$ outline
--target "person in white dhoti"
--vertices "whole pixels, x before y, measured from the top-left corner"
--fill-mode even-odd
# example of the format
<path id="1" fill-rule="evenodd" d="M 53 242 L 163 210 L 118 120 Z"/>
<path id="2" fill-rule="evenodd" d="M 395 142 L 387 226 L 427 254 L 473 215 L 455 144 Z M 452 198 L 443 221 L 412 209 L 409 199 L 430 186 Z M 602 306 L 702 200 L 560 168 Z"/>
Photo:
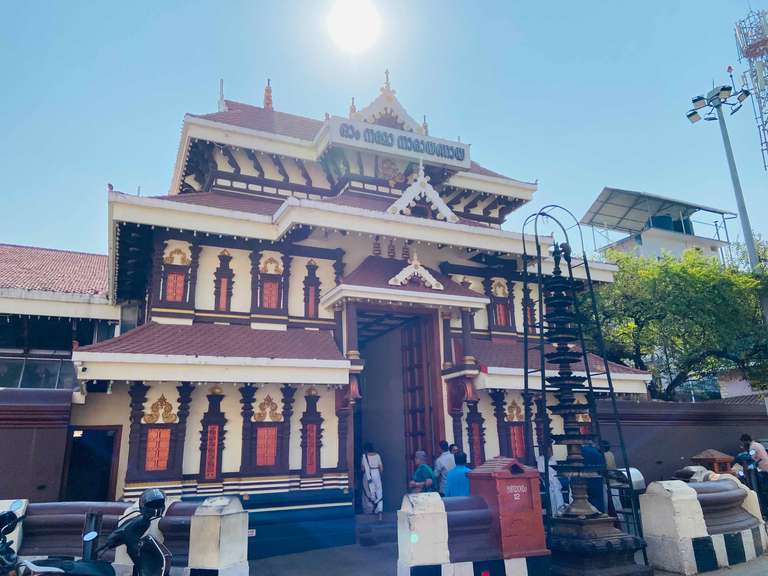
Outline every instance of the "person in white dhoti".
<path id="1" fill-rule="evenodd" d="M 368 514 L 378 514 L 380 521 L 382 517 L 383 507 L 383 493 L 382 480 L 383 464 L 380 456 L 375 450 L 372 444 L 368 442 L 364 444 L 361 462 L 361 469 L 363 473 L 362 483 L 363 487 L 362 503 L 364 512 Z"/>

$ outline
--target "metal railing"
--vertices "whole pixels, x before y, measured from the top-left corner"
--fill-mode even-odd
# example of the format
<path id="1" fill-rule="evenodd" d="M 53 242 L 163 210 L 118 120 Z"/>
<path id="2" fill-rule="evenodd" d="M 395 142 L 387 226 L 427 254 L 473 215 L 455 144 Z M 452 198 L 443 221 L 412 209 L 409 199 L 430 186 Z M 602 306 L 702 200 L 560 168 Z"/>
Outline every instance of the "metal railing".
<path id="1" fill-rule="evenodd" d="M 77 381 L 74 363 L 69 359 L 60 359 L 21 357 L 8 357 L 0 356 L 0 388 L 60 389 L 73 389 L 76 385 Z"/>

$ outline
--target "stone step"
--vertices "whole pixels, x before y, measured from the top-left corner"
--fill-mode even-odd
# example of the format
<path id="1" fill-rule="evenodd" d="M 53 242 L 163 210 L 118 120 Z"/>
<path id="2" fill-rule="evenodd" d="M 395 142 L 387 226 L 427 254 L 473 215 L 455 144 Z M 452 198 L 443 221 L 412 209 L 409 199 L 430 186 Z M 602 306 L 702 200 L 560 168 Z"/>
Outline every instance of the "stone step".
<path id="1" fill-rule="evenodd" d="M 357 516 L 356 526 L 358 541 L 361 546 L 374 546 L 378 544 L 397 542 L 397 530 L 396 515 L 393 513 L 384 515 L 380 522 L 377 517 L 362 515 Z"/>

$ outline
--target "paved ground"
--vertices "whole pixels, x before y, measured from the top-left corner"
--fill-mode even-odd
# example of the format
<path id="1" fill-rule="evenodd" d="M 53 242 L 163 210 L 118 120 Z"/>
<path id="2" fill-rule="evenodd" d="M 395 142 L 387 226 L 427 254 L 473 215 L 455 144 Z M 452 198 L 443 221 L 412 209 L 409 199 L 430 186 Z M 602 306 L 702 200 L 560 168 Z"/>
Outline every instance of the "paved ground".
<path id="1" fill-rule="evenodd" d="M 249 567 L 251 576 L 378 576 L 396 576 L 397 544 L 381 544 L 372 547 L 348 546 L 275 557 L 251 562 Z M 730 569 L 724 569 L 708 573 L 707 576 L 768 576 L 768 555 L 762 558 Z M 655 576 L 673 576 L 668 573 L 656 571 Z"/>
<path id="2" fill-rule="evenodd" d="M 390 543 L 369 547 L 362 547 L 355 545 L 318 550 L 297 554 L 274 557 L 250 562 L 250 576 L 257 576 L 396 576 L 397 543 Z"/>

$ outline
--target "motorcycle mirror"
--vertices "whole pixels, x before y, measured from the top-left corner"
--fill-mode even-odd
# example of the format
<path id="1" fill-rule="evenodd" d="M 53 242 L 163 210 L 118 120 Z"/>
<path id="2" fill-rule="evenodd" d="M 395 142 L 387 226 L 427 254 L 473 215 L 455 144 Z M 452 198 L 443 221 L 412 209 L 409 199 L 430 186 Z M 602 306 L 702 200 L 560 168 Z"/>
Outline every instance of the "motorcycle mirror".
<path id="1" fill-rule="evenodd" d="M 84 542 L 90 542 L 97 538 L 99 533 L 95 531 L 91 531 L 83 535 L 83 538 L 82 538 Z"/>
<path id="2" fill-rule="evenodd" d="M 23 507 L 24 504 L 22 500 L 18 499 L 12 502 L 9 509 L 10 511 L 15 512 Z"/>

